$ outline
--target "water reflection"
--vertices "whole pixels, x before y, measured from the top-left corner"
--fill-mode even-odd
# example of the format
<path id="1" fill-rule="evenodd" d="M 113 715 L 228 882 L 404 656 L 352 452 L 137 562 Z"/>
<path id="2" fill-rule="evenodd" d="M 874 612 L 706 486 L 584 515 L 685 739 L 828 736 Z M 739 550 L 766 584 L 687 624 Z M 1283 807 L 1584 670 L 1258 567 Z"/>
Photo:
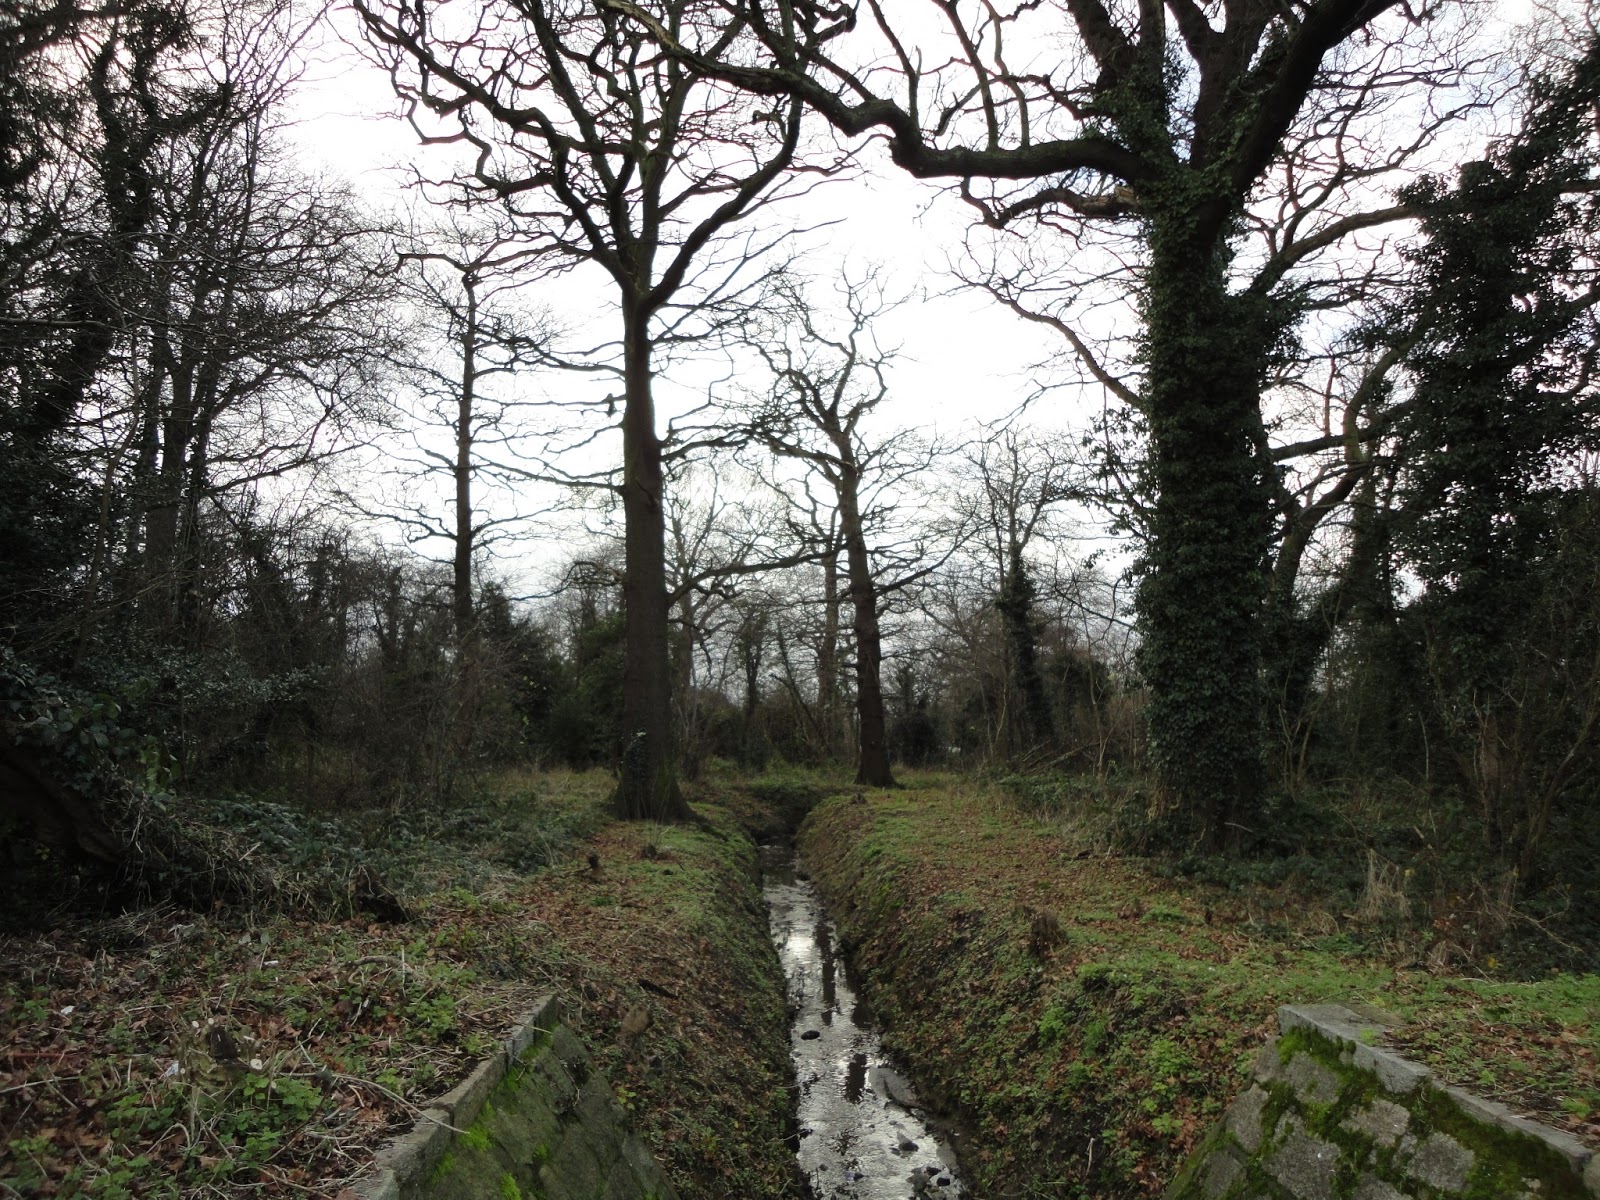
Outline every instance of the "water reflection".
<path id="1" fill-rule="evenodd" d="M 848 1066 L 844 1089 L 844 1098 L 849 1103 L 859 1103 L 865 1090 L 867 1071 L 867 1055 L 863 1052 L 852 1056 Z"/>
<path id="2" fill-rule="evenodd" d="M 772 935 L 786 972 L 794 1021 L 790 1043 L 799 1088 L 800 1164 L 818 1200 L 903 1200 L 925 1196 L 956 1197 L 967 1195 L 955 1171 L 956 1164 L 949 1137 L 932 1129 L 905 1079 L 885 1059 L 881 1043 L 851 983 L 832 928 L 809 882 L 796 878 L 792 862 L 768 856 L 765 889 Z"/>

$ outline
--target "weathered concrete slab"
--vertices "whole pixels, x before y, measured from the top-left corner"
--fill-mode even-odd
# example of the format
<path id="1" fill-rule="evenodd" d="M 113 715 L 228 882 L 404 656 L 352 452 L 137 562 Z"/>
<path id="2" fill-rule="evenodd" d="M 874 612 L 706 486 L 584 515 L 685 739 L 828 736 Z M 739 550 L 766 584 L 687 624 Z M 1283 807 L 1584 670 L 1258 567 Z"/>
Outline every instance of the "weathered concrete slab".
<path id="1" fill-rule="evenodd" d="M 539 1002 L 498 1050 L 423 1113 L 415 1127 L 382 1151 L 370 1178 L 358 1190 L 365 1200 L 478 1200 L 482 1197 L 539 1197 L 543 1200 L 677 1200 L 676 1193 L 652 1156 L 628 1126 L 627 1117 L 602 1076 L 594 1071 L 581 1041 L 560 1023 L 559 1007 L 552 996 Z"/>

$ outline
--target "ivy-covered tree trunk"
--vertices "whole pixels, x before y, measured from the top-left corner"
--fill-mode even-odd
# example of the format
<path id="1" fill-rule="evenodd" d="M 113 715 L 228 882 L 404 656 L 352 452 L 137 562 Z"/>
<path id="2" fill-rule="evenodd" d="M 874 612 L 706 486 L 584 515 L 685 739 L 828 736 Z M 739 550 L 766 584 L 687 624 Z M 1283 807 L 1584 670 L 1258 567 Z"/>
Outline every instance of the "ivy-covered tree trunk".
<path id="1" fill-rule="evenodd" d="M 661 446 L 655 427 L 648 315 L 642 305 L 630 304 L 624 308 L 625 403 L 622 423 L 624 468 L 621 490 L 625 521 L 624 632 L 622 757 L 614 808 L 625 819 L 677 820 L 689 815 L 676 780 L 672 742 L 670 657 Z"/>
<path id="2" fill-rule="evenodd" d="M 1041 741 L 1048 742 L 1054 735 L 1052 708 L 1038 664 L 1037 642 L 1034 626 L 1035 589 L 1019 547 L 1012 546 L 1007 571 L 996 606 L 1002 618 L 1010 647 L 1017 685 L 1023 700 L 1022 736 L 1012 748 L 1013 752 L 1030 749 Z"/>
<path id="3" fill-rule="evenodd" d="M 1258 397 L 1264 350 L 1249 303 L 1227 291 L 1225 235 L 1208 235 L 1203 202 L 1179 203 L 1150 215 L 1150 256 L 1144 294 L 1146 387 L 1143 399 L 1150 440 L 1145 483 L 1153 500 L 1137 601 L 1142 633 L 1138 662 L 1149 691 L 1149 733 L 1155 767 L 1179 824 L 1208 848 L 1218 849 L 1255 830 L 1262 792 L 1262 613 L 1267 593 L 1273 494 Z"/>

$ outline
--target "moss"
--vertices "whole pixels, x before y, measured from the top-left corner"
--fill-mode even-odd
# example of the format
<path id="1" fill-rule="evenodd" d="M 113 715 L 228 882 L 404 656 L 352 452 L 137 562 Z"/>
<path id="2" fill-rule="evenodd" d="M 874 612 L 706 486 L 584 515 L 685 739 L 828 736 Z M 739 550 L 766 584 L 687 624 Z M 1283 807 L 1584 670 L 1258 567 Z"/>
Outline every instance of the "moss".
<path id="1" fill-rule="evenodd" d="M 1463 1111 L 1450 1096 L 1437 1088 L 1427 1087 L 1412 1111 L 1414 1126 L 1448 1135 L 1473 1152 L 1476 1159 L 1465 1193 L 1465 1200 L 1494 1200 L 1524 1191 L 1523 1180 L 1537 1180 L 1540 1200 L 1591 1200 L 1585 1187 L 1562 1155 L 1538 1138 L 1479 1122 Z"/>
<path id="2" fill-rule="evenodd" d="M 1419 1145 L 1435 1132 L 1448 1135 L 1475 1156 L 1463 1200 L 1499 1200 L 1531 1189 L 1552 1200 L 1585 1200 L 1585 1188 L 1560 1154 L 1537 1138 L 1482 1123 L 1462 1110 L 1448 1094 L 1428 1084 L 1407 1097 L 1386 1094 L 1374 1073 L 1356 1067 L 1346 1060 L 1346 1048 L 1300 1026 L 1281 1035 L 1276 1048 L 1284 1065 L 1305 1053 L 1339 1077 L 1339 1093 L 1331 1104 L 1297 1102 L 1291 1085 L 1281 1080 L 1270 1083 L 1262 1115 L 1263 1147 L 1272 1146 L 1278 1123 L 1291 1111 L 1303 1122 L 1306 1134 L 1334 1144 L 1340 1150 L 1340 1165 L 1334 1184 L 1334 1194 L 1343 1199 L 1356 1193 L 1364 1176 L 1370 1173 L 1397 1185 L 1405 1183 L 1405 1149 Z M 1349 1118 L 1381 1098 L 1402 1104 L 1411 1116 L 1405 1146 L 1382 1146 L 1371 1137 L 1346 1125 Z M 1169 1194 L 1175 1200 L 1196 1195 L 1206 1156 L 1220 1147 L 1215 1131 L 1185 1165 Z M 1268 1185 L 1264 1154 L 1247 1161 L 1243 1192 Z"/>
<path id="3" fill-rule="evenodd" d="M 510 1173 L 502 1173 L 499 1182 L 499 1189 L 502 1200 L 523 1200 L 523 1193 L 515 1178 Z"/>
<path id="4" fill-rule="evenodd" d="M 429 1186 L 435 1186 L 445 1178 L 454 1170 L 456 1163 L 454 1154 L 447 1151 L 435 1166 L 429 1177 Z"/>
<path id="5" fill-rule="evenodd" d="M 481 1119 L 462 1134 L 462 1142 L 470 1149 L 480 1152 L 486 1152 L 492 1143 L 488 1132 Z"/>

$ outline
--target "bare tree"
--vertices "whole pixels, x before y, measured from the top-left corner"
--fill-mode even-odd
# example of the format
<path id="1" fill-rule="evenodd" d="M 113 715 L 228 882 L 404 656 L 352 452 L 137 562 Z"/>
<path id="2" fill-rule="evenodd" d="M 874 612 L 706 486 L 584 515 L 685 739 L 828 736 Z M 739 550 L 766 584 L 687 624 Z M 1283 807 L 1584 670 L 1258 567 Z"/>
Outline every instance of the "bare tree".
<path id="1" fill-rule="evenodd" d="M 294 77 L 303 18 L 281 6 L 246 3 L 210 15 L 202 28 L 212 49 L 199 66 L 173 69 L 168 89 L 214 95 L 216 103 L 165 145 L 151 183 L 152 217 L 138 248 L 139 298 L 121 313 L 131 357 L 145 362 L 131 389 L 133 515 L 127 543 L 140 559 L 132 580 L 158 625 L 182 629 L 193 582 L 193 555 L 201 505 L 222 493 L 305 465 L 332 451 L 341 431 L 372 399 L 382 360 L 386 283 L 380 279 L 376 232 L 349 193 L 299 174 L 288 163 L 279 126 L 282 101 Z"/>
<path id="2" fill-rule="evenodd" d="M 473 623 L 475 558 L 528 518 L 515 490 L 528 474 L 524 460 L 528 438 L 539 435 L 525 420 L 531 402 L 517 394 L 518 374 L 546 360 L 554 329 L 550 314 L 522 300 L 535 253 L 503 230 L 454 220 L 445 228 L 414 231 L 401 257 L 407 298 L 416 307 L 424 346 L 431 342 L 438 353 L 403 353 L 406 375 L 422 401 L 421 425 L 407 431 L 414 448 L 405 457 L 424 472 L 447 474 L 453 496 L 448 520 L 428 504 L 413 502 L 382 514 L 404 524 L 412 540 L 441 539 L 449 544 L 452 567 L 452 610 L 457 642 L 469 642 Z M 488 512 L 479 493 L 484 486 L 495 488 L 506 505 Z M 448 445 L 439 445 L 440 427 L 448 436 Z"/>
<path id="3" fill-rule="evenodd" d="M 1041 670 L 1037 640 L 1037 582 L 1026 555 L 1051 508 L 1068 497 L 1069 463 L 1046 442 L 1030 439 L 1010 423 L 970 448 L 964 457 L 973 487 L 968 501 L 996 583 L 993 604 L 1003 621 L 1015 683 L 1023 702 L 1021 712 L 1009 722 L 1013 753 L 1053 740 L 1055 721 Z"/>
<path id="4" fill-rule="evenodd" d="M 843 549 L 854 639 L 858 743 L 857 781 L 874 786 L 893 786 L 882 687 L 882 635 L 879 618 L 884 596 L 929 572 L 927 541 L 914 537 L 910 544 L 872 546 L 868 536 L 882 530 L 893 491 L 928 465 L 934 451 L 902 433 L 893 437 L 873 435 L 870 419 L 888 394 L 887 368 L 893 356 L 876 342 L 871 322 L 890 307 L 877 280 L 871 276 L 859 282 L 841 281 L 842 313 L 835 329 L 826 317 L 819 317 L 798 285 L 791 285 L 783 315 L 789 320 L 754 343 L 773 375 L 773 385 L 751 420 L 751 433 L 776 456 L 802 461 L 825 483 L 837 518 L 837 543 L 832 539 L 833 523 L 821 548 L 825 567 Z"/>
<path id="5" fill-rule="evenodd" d="M 622 467 L 616 483 L 625 516 L 625 746 L 616 807 L 624 817 L 678 818 L 687 812 L 676 783 L 672 747 L 669 611 L 664 543 L 663 456 L 652 380 L 663 352 L 708 336 L 718 324 L 717 307 L 744 287 L 746 262 L 759 257 L 769 242 L 734 231 L 769 200 L 795 158 L 803 111 L 797 100 L 767 106 L 719 82 L 682 57 L 664 53 L 613 11 L 572 0 L 496 0 L 486 3 L 356 1 L 369 36 L 386 58 L 398 93 L 428 138 L 461 142 L 476 154 L 471 179 L 479 190 L 500 200 L 535 244 L 606 273 L 618 311 L 619 335 L 591 359 L 622 383 Z M 742 53 L 749 37 L 742 23 L 723 25 L 709 0 L 664 0 L 651 6 L 652 20 L 711 61 Z"/>
<path id="6" fill-rule="evenodd" d="M 766 622 L 763 615 L 770 606 L 762 598 L 764 578 L 809 561 L 813 551 L 790 536 L 784 521 L 735 477 L 730 489 L 725 467 L 701 466 L 674 471 L 667 494 L 669 589 L 680 637 L 675 665 L 674 696 L 687 766 L 697 770 L 704 740 L 702 686 L 720 690 L 730 673 L 726 654 L 718 671 L 714 645 L 726 635 L 733 637 L 739 655 L 755 661 L 758 674 Z M 747 700 L 756 686 L 745 670 Z M 745 716 L 747 726 L 754 709 L 747 704 Z"/>

